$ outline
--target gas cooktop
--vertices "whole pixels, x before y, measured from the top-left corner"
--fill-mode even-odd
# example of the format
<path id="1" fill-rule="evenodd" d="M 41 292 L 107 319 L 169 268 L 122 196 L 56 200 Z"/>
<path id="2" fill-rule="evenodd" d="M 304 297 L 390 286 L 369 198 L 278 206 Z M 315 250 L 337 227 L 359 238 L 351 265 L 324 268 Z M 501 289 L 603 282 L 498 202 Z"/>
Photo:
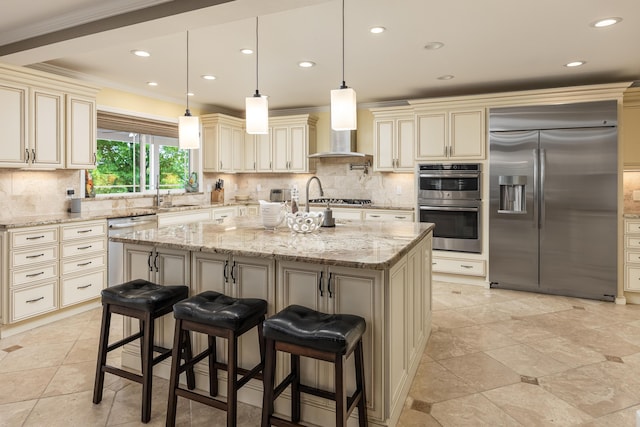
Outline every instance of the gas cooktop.
<path id="1" fill-rule="evenodd" d="M 328 203 L 332 205 L 345 205 L 360 206 L 371 205 L 372 201 L 369 199 L 356 199 L 334 198 L 321 198 L 317 198 L 308 200 L 311 205 L 312 203 L 319 204 L 326 204 Z"/>

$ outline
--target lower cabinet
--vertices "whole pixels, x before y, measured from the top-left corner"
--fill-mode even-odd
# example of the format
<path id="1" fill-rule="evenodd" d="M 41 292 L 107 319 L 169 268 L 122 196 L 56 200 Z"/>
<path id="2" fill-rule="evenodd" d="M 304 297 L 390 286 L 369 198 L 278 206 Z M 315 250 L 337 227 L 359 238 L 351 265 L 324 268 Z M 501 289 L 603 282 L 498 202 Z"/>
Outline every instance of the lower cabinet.
<path id="1" fill-rule="evenodd" d="M 201 221 L 208 221 L 212 219 L 212 212 L 210 208 L 204 209 L 196 209 L 183 211 L 165 212 L 159 213 L 157 216 L 158 227 Z"/>
<path id="2" fill-rule="evenodd" d="M 463 275 L 474 276 L 486 276 L 486 264 L 484 260 L 446 257 L 434 254 L 432 262 L 432 268 L 434 273 L 443 273 Z"/>
<path id="3" fill-rule="evenodd" d="M 390 221 L 402 221 L 413 222 L 413 211 L 407 210 L 364 210 L 364 219 L 367 220 Z"/>
<path id="4" fill-rule="evenodd" d="M 383 340 L 384 320 L 382 303 L 383 299 L 382 291 L 383 271 L 377 271 L 283 261 L 278 263 L 277 311 L 293 304 L 299 304 L 326 313 L 347 313 L 361 316 L 366 320 L 367 328 L 363 339 L 365 372 L 365 382 L 367 390 L 367 402 L 370 416 L 380 420 L 384 414 L 382 388 L 385 382 L 383 378 Z M 333 364 L 304 358 L 301 361 L 301 373 L 304 383 L 311 386 L 334 390 Z M 355 388 L 355 374 L 352 361 L 348 361 L 348 393 L 351 394 Z M 277 373 L 290 372 L 289 358 L 279 353 L 278 366 L 283 366 Z M 304 396 L 318 406 L 331 406 L 332 402 L 313 396 Z"/>
<path id="5" fill-rule="evenodd" d="M 624 219 L 624 226 L 624 291 L 640 292 L 640 219 Z"/>

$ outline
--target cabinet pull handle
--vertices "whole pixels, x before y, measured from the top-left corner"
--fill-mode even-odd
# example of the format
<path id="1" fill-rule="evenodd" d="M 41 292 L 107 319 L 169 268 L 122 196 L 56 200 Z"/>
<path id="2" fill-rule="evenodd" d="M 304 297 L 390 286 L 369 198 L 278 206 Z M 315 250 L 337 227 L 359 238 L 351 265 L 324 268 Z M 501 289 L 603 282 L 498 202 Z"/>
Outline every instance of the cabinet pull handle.
<path id="1" fill-rule="evenodd" d="M 27 302 L 25 303 L 32 303 L 37 302 L 44 299 L 44 296 L 41 296 L 41 297 L 25 301 Z"/>
<path id="2" fill-rule="evenodd" d="M 29 163 L 30 157 L 29 150 L 27 149 L 25 149 L 25 154 L 26 152 L 25 159 L 25 163 Z"/>
<path id="3" fill-rule="evenodd" d="M 223 165 L 221 160 L 220 162 L 220 170 L 222 170 Z"/>
<path id="4" fill-rule="evenodd" d="M 324 296 L 323 287 L 323 271 L 320 271 L 320 273 L 318 281 L 318 286 L 319 292 L 321 297 Z"/>
<path id="5" fill-rule="evenodd" d="M 437 265 L 437 262 L 432 262 L 432 265 Z"/>
<path id="6" fill-rule="evenodd" d="M 32 162 L 35 162 L 36 160 L 36 153 L 35 149 L 32 148 Z"/>
<path id="7" fill-rule="evenodd" d="M 153 255 L 153 251 L 152 250 L 149 254 L 148 259 L 148 263 L 149 271 L 152 272 L 153 270 L 152 264 L 151 263 L 151 259 Z"/>
<path id="8" fill-rule="evenodd" d="M 45 274 L 44 273 L 44 271 L 40 272 L 31 274 L 27 274 L 26 277 L 30 277 L 28 278 L 35 277 L 41 275 Z"/>
<path id="9" fill-rule="evenodd" d="M 36 258 L 43 256 L 44 256 L 44 253 L 40 253 L 42 254 L 32 255 L 26 256 L 27 259 L 31 259 Z"/>
<path id="10" fill-rule="evenodd" d="M 35 240 L 40 239 L 46 237 L 43 235 L 38 236 L 26 237 L 26 240 Z"/>
<path id="11" fill-rule="evenodd" d="M 228 280 L 228 261 L 225 261 L 223 272 L 224 282 L 226 283 Z"/>
<path id="12" fill-rule="evenodd" d="M 84 266 L 92 264 L 92 261 L 87 261 L 89 262 L 79 263 L 78 262 L 77 266 Z"/>
<path id="13" fill-rule="evenodd" d="M 465 268 L 470 269 L 474 267 L 470 265 L 461 265 L 463 264 L 459 265 L 463 268 Z"/>
<path id="14" fill-rule="evenodd" d="M 88 288 L 92 286 L 92 284 L 88 284 L 83 286 L 78 286 L 77 289 L 84 289 Z"/>
<path id="15" fill-rule="evenodd" d="M 155 271 L 158 272 L 159 270 L 157 261 L 158 261 L 159 254 L 157 251 L 154 258 L 154 263 Z"/>
<path id="16" fill-rule="evenodd" d="M 406 216 L 395 216 L 396 219 L 406 219 Z"/>
<path id="17" fill-rule="evenodd" d="M 254 162 L 253 169 L 254 170 L 256 170 L 256 162 Z"/>
<path id="18" fill-rule="evenodd" d="M 88 245 L 88 246 L 79 247 L 76 249 L 80 250 L 83 250 L 88 249 L 92 247 L 92 245 Z"/>
<path id="19" fill-rule="evenodd" d="M 269 169 L 272 169 L 272 161 L 270 161 L 269 165 Z"/>
<path id="20" fill-rule="evenodd" d="M 92 229 L 87 229 L 89 230 L 78 230 L 77 233 L 80 234 L 88 233 L 92 231 Z"/>
<path id="21" fill-rule="evenodd" d="M 329 293 L 329 298 L 333 298 L 333 292 L 331 288 L 331 284 L 333 276 L 333 273 L 329 273 L 328 284 L 327 288 Z"/>
<path id="22" fill-rule="evenodd" d="M 97 163 L 97 155 L 95 151 L 93 154 L 94 162 L 93 162 L 95 166 Z"/>
<path id="23" fill-rule="evenodd" d="M 230 270 L 230 274 L 232 279 L 232 283 L 236 284 L 236 277 L 235 273 L 237 266 L 236 262 L 234 261 L 232 266 Z"/>
<path id="24" fill-rule="evenodd" d="M 371 214 L 370 216 L 373 218 L 378 218 L 381 216 L 379 215 Z"/>

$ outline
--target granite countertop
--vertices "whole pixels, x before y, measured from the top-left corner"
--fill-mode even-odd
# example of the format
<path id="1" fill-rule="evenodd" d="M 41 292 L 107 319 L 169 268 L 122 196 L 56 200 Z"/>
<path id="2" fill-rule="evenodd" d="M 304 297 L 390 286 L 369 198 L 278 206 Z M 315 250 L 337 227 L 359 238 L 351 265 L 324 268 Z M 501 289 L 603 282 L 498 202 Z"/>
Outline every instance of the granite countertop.
<path id="1" fill-rule="evenodd" d="M 196 251 L 232 254 L 242 256 L 257 257 L 340 266 L 381 270 L 388 268 L 404 255 L 432 230 L 434 225 L 430 223 L 359 221 L 344 221 L 331 228 L 322 228 L 312 234 L 302 234 L 292 233 L 284 224 L 274 231 L 265 229 L 262 225 L 260 218 L 250 217 L 238 217 L 221 223 L 213 222 L 198 222 L 131 232 L 111 237 L 111 240 L 119 242 L 151 245 L 168 248 Z"/>
<path id="2" fill-rule="evenodd" d="M 640 213 L 624 213 L 623 216 L 623 218 L 633 219 L 637 219 L 640 218 Z"/>

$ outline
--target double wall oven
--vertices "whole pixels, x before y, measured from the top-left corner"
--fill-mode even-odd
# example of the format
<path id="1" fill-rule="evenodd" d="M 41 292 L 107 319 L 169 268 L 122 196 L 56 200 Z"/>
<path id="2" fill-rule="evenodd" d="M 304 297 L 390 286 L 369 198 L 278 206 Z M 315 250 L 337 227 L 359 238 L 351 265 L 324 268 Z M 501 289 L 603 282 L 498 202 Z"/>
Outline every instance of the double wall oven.
<path id="1" fill-rule="evenodd" d="M 433 249 L 475 253 L 481 253 L 482 249 L 481 222 L 481 203 L 482 187 L 481 183 L 482 169 L 481 164 L 418 164 L 416 168 L 417 207 L 420 222 L 429 222 L 435 224 L 433 244 Z"/>

